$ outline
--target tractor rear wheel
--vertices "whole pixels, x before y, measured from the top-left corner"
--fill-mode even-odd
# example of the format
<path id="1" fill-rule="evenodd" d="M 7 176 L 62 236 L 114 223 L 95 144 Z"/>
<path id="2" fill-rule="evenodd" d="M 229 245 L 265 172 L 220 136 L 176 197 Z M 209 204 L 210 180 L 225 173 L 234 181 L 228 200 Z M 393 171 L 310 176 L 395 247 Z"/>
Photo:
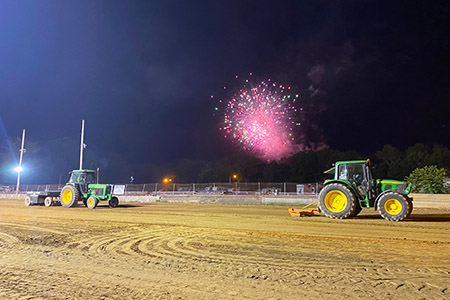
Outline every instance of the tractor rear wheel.
<path id="1" fill-rule="evenodd" d="M 87 207 L 91 209 L 95 209 L 96 208 L 98 203 L 98 199 L 92 196 L 90 196 L 87 200 Z"/>
<path id="2" fill-rule="evenodd" d="M 348 187 L 343 184 L 337 183 L 332 183 L 327 185 L 323 188 L 319 194 L 318 202 L 320 211 L 330 218 L 339 219 L 343 219 L 348 218 L 354 216 L 357 209 L 358 204 L 356 198 L 354 194 Z"/>
<path id="3" fill-rule="evenodd" d="M 53 199 L 50 197 L 46 197 L 44 201 L 44 205 L 47 207 L 49 207 L 53 205 Z"/>
<path id="4" fill-rule="evenodd" d="M 119 201 L 117 197 L 111 197 L 111 198 L 108 202 L 109 207 L 114 208 L 118 206 Z"/>
<path id="5" fill-rule="evenodd" d="M 377 205 L 377 209 L 381 216 L 385 219 L 391 221 L 400 221 L 405 219 L 412 210 L 412 202 L 408 201 L 405 197 L 400 194 L 391 192 L 385 194 L 378 200 Z"/>
<path id="6" fill-rule="evenodd" d="M 25 205 L 27 206 L 31 206 L 31 199 L 28 195 L 25 199 Z"/>
<path id="7" fill-rule="evenodd" d="M 60 196 L 61 200 L 61 204 L 62 206 L 67 208 L 71 207 L 75 207 L 80 199 L 80 193 L 78 189 L 75 186 L 71 185 L 67 185 L 62 188 Z"/>

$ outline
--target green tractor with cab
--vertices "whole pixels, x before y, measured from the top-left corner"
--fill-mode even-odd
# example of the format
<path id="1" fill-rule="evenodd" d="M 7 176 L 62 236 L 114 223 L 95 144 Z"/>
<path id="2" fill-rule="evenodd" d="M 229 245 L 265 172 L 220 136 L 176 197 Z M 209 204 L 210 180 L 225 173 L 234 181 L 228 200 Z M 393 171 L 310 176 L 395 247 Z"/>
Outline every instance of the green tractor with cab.
<path id="1" fill-rule="evenodd" d="M 360 213 L 363 208 L 375 208 L 384 219 L 391 221 L 400 221 L 405 219 L 411 214 L 413 207 L 412 198 L 408 197 L 412 184 L 402 181 L 383 179 L 373 180 L 370 164 L 369 160 L 345 161 L 336 162 L 332 168 L 323 173 L 335 175 L 333 179 L 325 180 L 323 189 L 319 192 L 318 204 L 320 211 L 330 218 L 338 219 L 342 219 L 354 217 Z"/>
<path id="2" fill-rule="evenodd" d="M 95 209 L 99 201 L 108 201 L 109 207 L 117 207 L 119 202 L 118 198 L 112 195 L 112 185 L 108 184 L 98 184 L 97 175 L 96 171 L 90 170 L 74 170 L 70 173 L 71 175 L 69 181 L 62 189 L 60 193 L 60 201 L 62 206 L 67 208 L 76 206 L 79 200 L 82 200 L 83 204 L 91 209 Z"/>

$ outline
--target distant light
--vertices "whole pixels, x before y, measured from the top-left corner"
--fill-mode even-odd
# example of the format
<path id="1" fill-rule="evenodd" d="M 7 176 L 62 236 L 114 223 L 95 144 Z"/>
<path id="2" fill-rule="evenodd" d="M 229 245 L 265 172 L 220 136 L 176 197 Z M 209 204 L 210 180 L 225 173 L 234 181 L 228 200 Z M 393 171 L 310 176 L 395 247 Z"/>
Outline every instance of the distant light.
<path id="1" fill-rule="evenodd" d="M 237 175 L 235 174 L 233 174 L 233 178 L 236 179 L 237 177 Z"/>
<path id="2" fill-rule="evenodd" d="M 14 172 L 15 171 L 19 173 L 23 171 L 23 168 L 20 166 L 18 166 L 14 168 Z"/>

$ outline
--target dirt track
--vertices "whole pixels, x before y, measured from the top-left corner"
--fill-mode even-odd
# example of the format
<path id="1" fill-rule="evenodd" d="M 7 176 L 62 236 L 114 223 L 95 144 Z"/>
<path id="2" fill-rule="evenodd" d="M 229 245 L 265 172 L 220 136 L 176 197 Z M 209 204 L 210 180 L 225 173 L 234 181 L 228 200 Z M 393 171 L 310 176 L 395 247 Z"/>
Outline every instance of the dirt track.
<path id="1" fill-rule="evenodd" d="M 372 210 L 366 210 L 359 218 L 346 220 L 333 220 L 321 217 L 290 218 L 286 207 L 276 206 L 172 204 L 168 203 L 148 204 L 128 204 L 111 210 L 103 204 L 93 211 L 81 206 L 71 209 L 59 207 L 25 207 L 22 201 L 0 200 L 0 299 L 59 299 L 68 298 L 101 299 L 305 299 L 314 298 L 341 299 L 450 299 L 450 210 L 415 210 L 408 221 L 396 223 L 383 220 Z"/>

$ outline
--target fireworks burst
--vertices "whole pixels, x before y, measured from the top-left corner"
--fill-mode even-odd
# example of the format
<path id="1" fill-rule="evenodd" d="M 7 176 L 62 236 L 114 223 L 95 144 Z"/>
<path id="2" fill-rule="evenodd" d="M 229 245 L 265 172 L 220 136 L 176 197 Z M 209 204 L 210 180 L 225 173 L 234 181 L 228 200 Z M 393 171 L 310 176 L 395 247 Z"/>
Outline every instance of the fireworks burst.
<path id="1" fill-rule="evenodd" d="M 257 84 L 247 83 L 227 101 L 218 100 L 226 106 L 224 109 L 224 123 L 220 129 L 223 133 L 225 138 L 230 139 L 238 145 L 242 150 L 254 152 L 258 156 L 268 161 L 280 159 L 289 156 L 298 151 L 298 147 L 295 143 L 295 133 L 297 105 L 299 95 L 291 94 L 291 87 L 278 84 L 268 79 Z"/>

